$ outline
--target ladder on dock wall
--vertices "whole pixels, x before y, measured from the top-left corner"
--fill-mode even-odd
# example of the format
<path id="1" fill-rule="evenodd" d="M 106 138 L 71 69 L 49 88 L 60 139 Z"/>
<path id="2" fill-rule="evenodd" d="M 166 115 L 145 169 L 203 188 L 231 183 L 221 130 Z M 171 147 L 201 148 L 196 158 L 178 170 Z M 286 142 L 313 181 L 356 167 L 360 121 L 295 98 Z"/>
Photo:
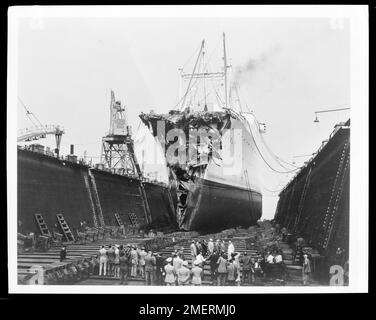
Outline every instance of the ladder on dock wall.
<path id="1" fill-rule="evenodd" d="M 329 216 L 328 226 L 324 237 L 322 246 L 325 250 L 329 243 L 329 242 L 333 229 L 335 219 L 337 215 L 338 210 L 339 202 L 341 198 L 345 179 L 349 165 L 349 152 L 347 152 L 347 159 L 346 159 L 344 167 L 342 171 L 342 175 L 339 186 L 337 190 L 335 198 L 333 207 Z"/>
<path id="2" fill-rule="evenodd" d="M 95 179 L 89 168 L 88 173 L 90 180 L 92 193 L 95 205 L 97 209 L 98 215 L 98 221 L 100 226 L 104 228 L 105 224 L 102 211 L 101 208 L 99 197 L 96 184 Z"/>
<path id="3" fill-rule="evenodd" d="M 302 213 L 305 200 L 308 188 L 309 188 L 310 180 L 311 176 L 312 166 L 311 166 L 307 174 L 304 185 L 302 193 L 298 206 L 298 212 L 296 217 L 295 220 L 293 228 L 293 232 L 297 232 L 297 228 L 299 224 Z"/>
<path id="4" fill-rule="evenodd" d="M 341 197 L 344 181 L 348 167 L 349 163 L 349 139 L 347 139 L 342 152 L 334 181 L 330 198 L 322 226 L 318 243 L 325 250 L 328 245 L 338 207 L 339 201 Z"/>
<path id="5" fill-rule="evenodd" d="M 121 218 L 118 213 L 115 213 L 114 215 L 117 222 L 119 226 L 121 226 L 125 224 L 123 223 Z"/>
<path id="6" fill-rule="evenodd" d="M 135 213 L 129 213 L 128 215 L 132 225 L 135 226 L 139 225 L 138 224 L 138 218 Z"/>
<path id="7" fill-rule="evenodd" d="M 83 172 L 83 177 L 85 185 L 89 198 L 92 211 L 93 222 L 95 227 L 99 227 L 99 223 L 97 217 L 95 205 L 93 199 L 91 190 L 88 178 L 87 172 Z"/>
<path id="8" fill-rule="evenodd" d="M 50 237 L 51 235 L 51 234 L 45 221 L 42 215 L 40 214 L 36 214 L 34 215 L 40 231 L 42 236 L 46 236 Z"/>
<path id="9" fill-rule="evenodd" d="M 143 182 L 140 179 L 140 184 L 139 188 L 144 208 L 146 220 L 146 221 L 149 225 L 152 221 L 150 209 L 148 202 L 147 196 L 145 190 Z"/>
<path id="10" fill-rule="evenodd" d="M 61 214 L 57 214 L 56 216 L 62 231 L 65 237 L 67 242 L 75 241 L 75 240 L 74 236 L 69 227 L 63 215 Z"/>

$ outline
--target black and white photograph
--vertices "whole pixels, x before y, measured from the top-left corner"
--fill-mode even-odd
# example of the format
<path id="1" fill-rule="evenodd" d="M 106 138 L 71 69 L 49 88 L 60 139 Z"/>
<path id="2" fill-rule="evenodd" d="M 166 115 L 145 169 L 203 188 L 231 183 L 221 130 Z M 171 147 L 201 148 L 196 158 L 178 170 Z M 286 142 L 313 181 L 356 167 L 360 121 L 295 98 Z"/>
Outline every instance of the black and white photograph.
<path id="1" fill-rule="evenodd" d="M 285 293 L 368 292 L 368 6 L 347 5 L 223 6 L 149 6 L 15 6 L 8 9 L 7 185 L 8 191 L 8 261 L 9 293 Z"/>

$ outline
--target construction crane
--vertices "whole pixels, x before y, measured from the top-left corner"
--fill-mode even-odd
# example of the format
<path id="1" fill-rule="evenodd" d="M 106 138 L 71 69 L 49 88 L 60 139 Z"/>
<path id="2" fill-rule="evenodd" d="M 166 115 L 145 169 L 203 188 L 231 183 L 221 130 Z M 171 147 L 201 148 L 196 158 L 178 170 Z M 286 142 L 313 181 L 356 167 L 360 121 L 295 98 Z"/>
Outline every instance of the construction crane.
<path id="1" fill-rule="evenodd" d="M 62 136 L 65 132 L 64 128 L 58 125 L 43 125 L 35 115 L 30 111 L 18 96 L 18 99 L 22 105 L 26 112 L 26 115 L 33 124 L 34 126 L 26 128 L 19 130 L 17 137 L 17 142 L 23 142 L 21 141 L 27 142 L 35 140 L 38 140 L 42 138 L 46 138 L 47 135 L 55 135 L 56 146 L 55 151 L 56 155 L 59 156 L 61 141 Z"/>
<path id="2" fill-rule="evenodd" d="M 110 118 L 110 129 L 107 135 L 102 138 L 102 143 L 101 162 L 104 167 L 108 169 L 113 170 L 121 174 L 141 177 L 141 171 L 136 159 L 134 152 L 134 143 L 131 134 L 131 127 L 127 124 L 127 120 L 124 106 L 122 105 L 120 101 L 115 100 L 115 94 L 111 89 Z"/>

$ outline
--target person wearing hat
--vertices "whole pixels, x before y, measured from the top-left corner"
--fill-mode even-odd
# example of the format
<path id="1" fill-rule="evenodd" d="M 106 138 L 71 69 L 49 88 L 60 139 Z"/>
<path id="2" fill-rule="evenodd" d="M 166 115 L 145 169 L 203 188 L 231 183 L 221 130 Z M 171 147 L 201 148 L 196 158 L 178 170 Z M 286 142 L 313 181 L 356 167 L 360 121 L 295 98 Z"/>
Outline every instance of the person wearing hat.
<path id="1" fill-rule="evenodd" d="M 202 254 L 205 258 L 207 256 L 208 252 L 208 248 L 206 240 L 204 239 L 201 244 L 202 248 Z"/>
<path id="2" fill-rule="evenodd" d="M 218 238 L 214 244 L 214 250 L 218 252 L 220 255 L 221 250 L 220 241 Z"/>
<path id="3" fill-rule="evenodd" d="M 176 275 L 178 271 L 182 266 L 183 260 L 181 259 L 179 255 L 175 254 L 173 260 L 173 265 L 174 267 Z"/>
<path id="4" fill-rule="evenodd" d="M 178 281 L 178 285 L 189 285 L 190 283 L 191 271 L 188 267 L 188 261 L 183 261 L 182 264 L 181 268 L 178 270 L 177 275 Z"/>
<path id="5" fill-rule="evenodd" d="M 128 279 L 129 261 L 127 255 L 123 249 L 119 254 L 119 270 L 120 284 L 127 284 Z"/>
<path id="6" fill-rule="evenodd" d="M 172 258 L 170 257 L 166 259 L 167 263 L 164 267 L 165 273 L 165 282 L 167 286 L 174 286 L 175 284 L 175 273 L 174 268 L 172 264 Z"/>
<path id="7" fill-rule="evenodd" d="M 134 246 L 132 246 L 130 251 L 131 265 L 131 275 L 132 277 L 136 277 L 137 275 L 138 256 L 137 254 L 136 247 Z"/>
<path id="8" fill-rule="evenodd" d="M 67 246 L 63 245 L 60 252 L 60 262 L 62 262 L 65 258 L 66 260 L 67 252 L 66 247 Z"/>
<path id="9" fill-rule="evenodd" d="M 106 276 L 107 262 L 107 251 L 104 246 L 101 246 L 101 248 L 99 251 L 99 276 L 101 276 L 103 270 L 103 275 Z"/>
<path id="10" fill-rule="evenodd" d="M 222 252 L 226 252 L 226 247 L 225 242 L 223 239 L 220 244 L 220 248 Z"/>
<path id="11" fill-rule="evenodd" d="M 202 277 L 203 269 L 199 266 L 200 264 L 199 260 L 194 262 L 194 268 L 193 266 L 191 273 L 192 271 L 192 284 L 196 286 L 201 285 L 202 281 Z"/>
<path id="12" fill-rule="evenodd" d="M 194 240 L 192 240 L 192 242 L 190 246 L 191 253 L 192 265 L 193 263 L 196 259 L 197 253 L 197 248 Z"/>
<path id="13" fill-rule="evenodd" d="M 235 259 L 231 258 L 227 267 L 227 279 L 228 283 L 230 286 L 234 286 L 239 274 L 239 268 L 235 261 Z"/>
<path id="14" fill-rule="evenodd" d="M 197 254 L 202 253 L 202 245 L 200 241 L 198 239 L 196 242 L 196 250 Z"/>
<path id="15" fill-rule="evenodd" d="M 119 253 L 120 255 L 119 245 L 115 245 L 115 251 L 114 249 L 115 254 L 114 267 L 114 278 L 116 278 L 120 277 L 119 260 L 119 256 L 120 258 Z"/>
<path id="16" fill-rule="evenodd" d="M 178 250 L 178 254 L 181 260 L 182 258 L 183 262 L 185 260 L 184 251 L 184 247 L 181 247 L 179 251 Z"/>
<path id="17" fill-rule="evenodd" d="M 113 276 L 114 272 L 114 265 L 115 257 L 115 253 L 114 249 L 110 243 L 109 248 L 107 251 L 107 255 L 108 259 L 107 264 L 108 268 L 108 272 L 110 276 Z"/>
<path id="18" fill-rule="evenodd" d="M 205 258 L 203 256 L 201 252 L 196 256 L 196 257 L 195 261 L 193 262 L 198 261 L 200 266 L 204 266 L 203 265 L 205 261 Z"/>
<path id="19" fill-rule="evenodd" d="M 242 269 L 243 277 L 243 284 L 250 284 L 252 280 L 252 274 L 251 276 L 252 270 L 252 266 L 251 257 L 246 253 L 248 252 L 244 252 L 243 255 L 243 257 L 241 257 Z"/>
<path id="20" fill-rule="evenodd" d="M 214 250 L 212 254 L 211 253 L 207 259 L 210 263 L 210 268 L 212 285 L 215 285 L 217 281 L 217 266 L 218 268 L 217 262 L 219 258 L 219 254 L 217 250 Z"/>
<path id="21" fill-rule="evenodd" d="M 145 269 L 145 285 L 151 285 L 154 280 L 154 267 L 156 264 L 156 260 L 155 256 L 152 255 L 152 251 L 149 250 L 147 254 L 144 259 L 145 265 L 144 263 Z"/>
<path id="22" fill-rule="evenodd" d="M 145 249 L 144 245 L 138 253 L 138 273 L 142 276 L 140 277 L 145 278 L 145 258 L 147 254 L 145 250 Z"/>
<path id="23" fill-rule="evenodd" d="M 223 252 L 218 259 L 217 263 L 218 267 L 217 272 L 218 276 L 217 277 L 217 285 L 220 286 L 224 286 L 226 282 L 227 268 L 227 260 L 225 259 L 225 255 Z"/>
<path id="24" fill-rule="evenodd" d="M 161 285 L 163 284 L 164 262 L 165 262 L 163 257 L 159 254 L 161 253 L 154 253 L 156 260 L 156 283 L 157 285 Z"/>
<path id="25" fill-rule="evenodd" d="M 233 244 L 229 239 L 228 244 L 228 259 L 230 260 L 232 255 L 235 251 L 235 249 Z"/>

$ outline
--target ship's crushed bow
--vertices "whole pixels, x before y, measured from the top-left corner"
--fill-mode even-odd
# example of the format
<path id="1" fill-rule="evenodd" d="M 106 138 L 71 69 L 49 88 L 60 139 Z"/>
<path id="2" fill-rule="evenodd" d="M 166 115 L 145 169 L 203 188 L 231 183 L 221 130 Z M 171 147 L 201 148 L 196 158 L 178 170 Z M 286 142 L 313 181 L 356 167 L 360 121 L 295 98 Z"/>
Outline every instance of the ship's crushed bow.
<path id="1" fill-rule="evenodd" d="M 171 174 L 170 182 L 175 184 L 177 199 L 176 218 L 181 229 L 185 229 L 195 211 L 196 201 L 201 197 L 196 193 L 200 192 L 200 188 L 196 183 L 197 178 L 203 178 L 209 162 L 212 161 L 217 164 L 221 159 L 221 137 L 223 129 L 226 129 L 230 124 L 231 113 L 224 111 L 217 112 L 199 111 L 201 112 L 177 111 L 173 110 L 166 114 L 158 114 L 152 113 L 146 114 L 142 113 L 140 117 L 143 122 L 150 130 L 158 142 L 164 147 L 167 165 L 169 167 Z M 183 139 L 175 136 L 169 141 L 168 131 L 177 129 L 183 134 Z M 176 151 L 173 155 L 169 157 L 168 148 L 173 145 L 178 146 Z M 182 158 L 178 151 L 179 147 L 185 152 Z"/>

